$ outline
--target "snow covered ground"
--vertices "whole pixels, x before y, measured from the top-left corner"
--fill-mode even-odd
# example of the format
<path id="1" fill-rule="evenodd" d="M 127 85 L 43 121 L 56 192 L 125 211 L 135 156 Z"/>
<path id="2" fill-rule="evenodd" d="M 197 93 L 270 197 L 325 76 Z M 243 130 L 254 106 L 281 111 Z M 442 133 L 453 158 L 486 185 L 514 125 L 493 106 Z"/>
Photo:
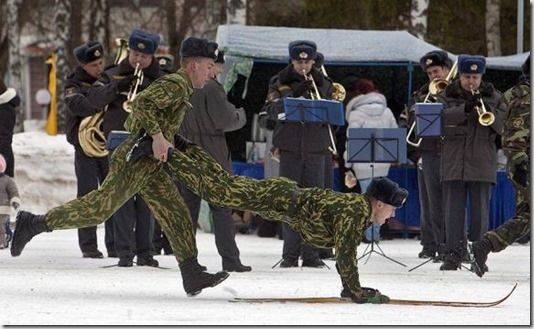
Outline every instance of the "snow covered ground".
<path id="1" fill-rule="evenodd" d="M 0 324 L 9 325 L 309 325 L 531 325 L 531 305 L 530 246 L 514 244 L 501 253 L 491 254 L 488 263 L 490 271 L 481 279 L 466 270 L 442 272 L 438 270 L 440 264 L 429 263 L 411 272 L 407 271 L 422 262 L 417 257 L 421 245 L 415 240 L 384 240 L 379 245 L 386 255 L 407 265 L 401 266 L 375 253 L 360 261 L 360 278 L 362 285 L 376 288 L 393 298 L 436 300 L 481 301 L 492 301 L 504 295 L 518 282 L 518 287 L 511 297 L 500 305 L 490 308 L 469 308 L 352 304 L 248 304 L 227 302 L 234 297 L 289 297 L 338 296 L 341 286 L 333 261 L 326 261 L 331 269 L 294 268 L 290 269 L 271 268 L 280 258 L 282 241 L 272 238 L 262 238 L 252 235 L 237 235 L 243 263 L 254 267 L 250 273 L 231 273 L 227 280 L 215 288 L 206 289 L 193 299 L 185 296 L 175 258 L 171 256 L 156 256 L 161 265 L 170 269 L 139 267 L 123 268 L 102 266 L 116 264 L 116 259 L 83 259 L 78 247 L 76 230 L 65 230 L 39 235 L 30 242 L 20 257 L 12 258 L 8 250 L 0 250 Z M 41 212 L 74 196 L 75 190 L 72 179 L 72 155 L 62 136 L 52 137 L 36 133 L 25 133 L 15 135 L 17 182 L 25 200 L 22 208 Z M 206 265 L 210 271 L 221 270 L 221 262 L 216 250 L 213 235 L 199 231 L 197 238 L 200 263 Z M 98 233 L 100 250 L 104 251 L 104 229 L 101 224 Z M 367 245 L 361 245 L 358 250 L 362 255 Z"/>

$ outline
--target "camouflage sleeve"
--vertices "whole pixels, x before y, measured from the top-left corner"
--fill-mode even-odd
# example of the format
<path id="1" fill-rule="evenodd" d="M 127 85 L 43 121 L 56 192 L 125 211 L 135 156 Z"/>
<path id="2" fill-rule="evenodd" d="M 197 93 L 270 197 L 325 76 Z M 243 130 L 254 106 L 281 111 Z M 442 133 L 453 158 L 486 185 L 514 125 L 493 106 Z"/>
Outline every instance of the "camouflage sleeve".
<path id="1" fill-rule="evenodd" d="M 358 270 L 358 261 L 357 248 L 361 240 L 363 232 L 357 219 L 351 217 L 347 214 L 341 213 L 334 223 L 334 239 L 336 254 L 336 258 L 337 268 L 342 281 L 345 283 L 352 293 L 359 293 L 361 289 Z"/>
<path id="2" fill-rule="evenodd" d="M 133 102 L 133 109 L 131 114 L 134 118 L 136 122 L 140 123 L 145 130 L 150 136 L 162 132 L 158 122 L 159 112 L 168 108 L 174 108 L 176 104 L 182 103 L 184 99 L 188 98 L 185 92 L 186 88 L 176 81 L 163 78 L 154 82 L 146 89 L 137 95 Z"/>
<path id="3" fill-rule="evenodd" d="M 503 98 L 506 109 L 506 114 L 502 132 L 502 147 L 511 167 L 518 165 L 523 166 L 528 166 L 530 149 L 530 108 L 531 104 L 530 97 L 530 89 L 521 86 L 513 88 L 505 94 Z"/>

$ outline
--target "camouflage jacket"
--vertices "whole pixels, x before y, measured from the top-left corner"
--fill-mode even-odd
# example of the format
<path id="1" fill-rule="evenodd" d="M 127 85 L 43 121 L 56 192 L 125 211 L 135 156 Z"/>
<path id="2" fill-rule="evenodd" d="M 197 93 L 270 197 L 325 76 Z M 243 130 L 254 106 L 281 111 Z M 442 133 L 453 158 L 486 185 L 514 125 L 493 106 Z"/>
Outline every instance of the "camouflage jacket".
<path id="1" fill-rule="evenodd" d="M 530 81 L 526 80 L 519 83 L 504 93 L 502 101 L 506 108 L 505 121 L 503 126 L 502 139 L 502 148 L 508 160 L 507 165 L 509 174 L 514 172 L 516 166 L 520 166 L 527 170 L 530 170 L 530 116 L 531 104 Z"/>
<path id="2" fill-rule="evenodd" d="M 191 80 L 183 69 L 179 69 L 176 73 L 168 74 L 156 80 L 146 89 L 137 95 L 133 103 L 133 108 L 125 123 L 125 128 L 134 135 L 140 136 L 143 131 L 151 135 L 161 132 L 168 141 L 174 143 L 174 135 L 177 134 L 187 111 L 192 107 L 189 101 L 188 101 L 194 90 Z"/>

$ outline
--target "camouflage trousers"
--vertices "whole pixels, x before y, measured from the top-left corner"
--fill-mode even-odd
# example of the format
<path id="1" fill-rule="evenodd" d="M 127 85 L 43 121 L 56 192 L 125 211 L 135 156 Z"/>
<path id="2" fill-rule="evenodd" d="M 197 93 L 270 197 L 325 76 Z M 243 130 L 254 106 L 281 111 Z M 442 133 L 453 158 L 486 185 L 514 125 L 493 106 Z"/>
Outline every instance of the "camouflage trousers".
<path id="1" fill-rule="evenodd" d="M 530 206 L 531 200 L 530 186 L 524 187 L 514 183 L 514 186 L 516 190 L 516 213 L 514 217 L 508 220 L 492 231 L 485 232 L 485 236 L 491 241 L 493 248 L 493 252 L 497 252 L 501 251 L 521 237 L 530 232 L 531 222 Z"/>
<path id="2" fill-rule="evenodd" d="M 167 165 L 169 172 L 191 191 L 210 203 L 223 207 L 246 211 L 252 211 L 261 215 L 262 217 L 280 221 L 284 219 L 295 203 L 294 194 L 297 184 L 293 181 L 286 178 L 278 177 L 259 180 L 243 176 L 233 175 L 224 170 L 215 160 L 200 147 L 195 145 L 189 145 L 184 153 L 175 151 Z"/>
<path id="3" fill-rule="evenodd" d="M 143 197 L 168 239 L 178 262 L 197 256 L 197 247 L 189 211 L 171 176 L 165 169 L 165 165 L 151 158 L 143 158 L 132 164 L 125 161 L 125 156 L 135 141 L 134 137 L 130 137 L 122 145 L 117 148 L 111 158 L 109 174 L 99 189 L 95 190 L 84 196 L 73 200 L 61 206 L 52 209 L 46 214 L 45 219 L 47 225 L 51 230 L 80 228 L 98 225 L 110 217 L 128 200 L 138 193 Z"/>

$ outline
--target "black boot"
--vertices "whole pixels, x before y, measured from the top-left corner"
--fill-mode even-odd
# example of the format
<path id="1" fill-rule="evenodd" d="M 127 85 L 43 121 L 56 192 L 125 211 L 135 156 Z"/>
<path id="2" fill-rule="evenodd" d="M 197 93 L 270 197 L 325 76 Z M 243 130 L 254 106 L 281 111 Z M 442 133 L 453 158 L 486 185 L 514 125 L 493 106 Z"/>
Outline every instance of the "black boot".
<path id="1" fill-rule="evenodd" d="M 477 275 L 481 278 L 488 269 L 485 263 L 486 263 L 489 254 L 492 250 L 492 244 L 488 238 L 484 237 L 482 240 L 473 242 L 470 247 L 472 256 L 471 268 Z"/>
<path id="2" fill-rule="evenodd" d="M 190 258 L 180 263 L 179 266 L 181 272 L 183 283 L 184 290 L 187 292 L 188 297 L 192 297 L 200 293 L 204 288 L 213 287 L 224 281 L 229 275 L 228 273 L 223 271 L 212 274 L 205 272 L 201 271 L 198 263 L 196 257 L 194 258 Z"/>
<path id="3" fill-rule="evenodd" d="M 451 252 L 445 256 L 445 258 L 444 263 L 440 266 L 440 270 L 445 271 L 452 270 L 456 270 L 460 268 L 461 266 L 461 255 L 456 252 Z"/>
<path id="4" fill-rule="evenodd" d="M 13 235 L 13 239 L 11 245 L 11 255 L 15 257 L 19 256 L 22 252 L 25 246 L 34 236 L 43 232 L 52 232 L 47 226 L 45 222 L 45 215 L 35 215 L 29 212 L 21 211 L 17 213 L 17 218 Z"/>

